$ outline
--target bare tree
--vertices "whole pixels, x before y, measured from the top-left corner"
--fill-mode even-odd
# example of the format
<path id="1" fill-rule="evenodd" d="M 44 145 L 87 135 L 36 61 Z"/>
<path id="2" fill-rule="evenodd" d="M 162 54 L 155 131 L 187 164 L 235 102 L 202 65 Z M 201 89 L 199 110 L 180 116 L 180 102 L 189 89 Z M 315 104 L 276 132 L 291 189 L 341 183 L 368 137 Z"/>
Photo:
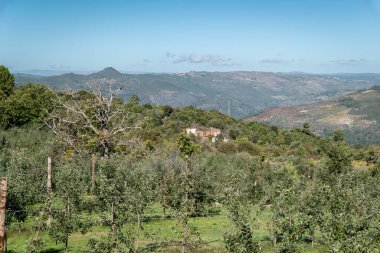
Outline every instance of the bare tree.
<path id="1" fill-rule="evenodd" d="M 90 92 L 83 91 L 75 92 L 71 90 L 59 93 L 56 93 L 56 106 L 54 111 L 50 113 L 46 123 L 63 142 L 70 148 L 77 150 L 87 150 L 95 149 L 100 152 L 103 156 L 109 156 L 112 150 L 112 146 L 118 144 L 115 137 L 119 134 L 131 128 L 137 128 L 139 123 L 131 122 L 129 113 L 125 109 L 124 104 L 115 96 L 122 91 L 123 87 L 114 88 L 115 84 L 115 80 L 111 79 L 102 79 L 94 81 L 90 84 Z"/>

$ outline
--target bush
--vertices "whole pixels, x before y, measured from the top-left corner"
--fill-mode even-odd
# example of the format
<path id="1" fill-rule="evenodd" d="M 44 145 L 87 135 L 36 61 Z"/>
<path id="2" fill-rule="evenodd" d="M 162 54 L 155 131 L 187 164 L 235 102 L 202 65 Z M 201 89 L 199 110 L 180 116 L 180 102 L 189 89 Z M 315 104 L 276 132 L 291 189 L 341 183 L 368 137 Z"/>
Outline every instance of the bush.
<path id="1" fill-rule="evenodd" d="M 235 153 L 237 150 L 236 145 L 232 142 L 224 142 L 226 143 L 221 143 L 218 147 L 218 151 L 224 153 L 229 153 L 227 154 Z"/>
<path id="2" fill-rule="evenodd" d="M 238 144 L 237 149 L 238 152 L 246 152 L 252 155 L 259 155 L 260 153 L 260 151 L 258 147 L 249 141 L 243 141 Z"/>

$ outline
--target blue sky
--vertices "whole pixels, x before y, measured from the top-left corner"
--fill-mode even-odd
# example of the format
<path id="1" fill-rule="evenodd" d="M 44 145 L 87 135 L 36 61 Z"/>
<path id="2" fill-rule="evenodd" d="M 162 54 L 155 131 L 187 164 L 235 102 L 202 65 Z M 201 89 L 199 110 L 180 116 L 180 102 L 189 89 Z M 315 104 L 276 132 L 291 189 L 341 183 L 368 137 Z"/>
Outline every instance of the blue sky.
<path id="1" fill-rule="evenodd" d="M 201 0 L 136 0 L 132 1 L 92 0 L 0 0 L 0 64 L 6 65 L 14 72 L 38 69 L 60 71 L 96 71 L 108 66 L 112 66 L 121 71 L 164 72 L 182 72 L 194 70 L 217 71 L 251 70 L 264 71 L 299 71 L 315 73 L 350 72 L 380 72 L 380 0 Z"/>

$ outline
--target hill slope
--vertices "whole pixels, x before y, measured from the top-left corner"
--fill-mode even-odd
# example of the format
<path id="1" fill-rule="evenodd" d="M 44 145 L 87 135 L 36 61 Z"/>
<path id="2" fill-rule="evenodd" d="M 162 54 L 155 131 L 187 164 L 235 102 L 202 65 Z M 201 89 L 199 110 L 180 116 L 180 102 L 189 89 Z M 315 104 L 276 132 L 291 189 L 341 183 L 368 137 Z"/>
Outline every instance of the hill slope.
<path id="1" fill-rule="evenodd" d="M 359 74 L 317 75 L 298 73 L 242 72 L 194 72 L 170 74 L 123 74 L 112 68 L 107 68 L 99 72 L 89 75 L 71 74 L 73 73 L 47 77 L 16 74 L 16 84 L 22 85 L 28 82 L 48 84 L 55 89 L 61 89 L 68 86 L 73 89 L 85 89 L 91 83 L 105 79 L 103 78 L 113 79 L 116 85 L 123 85 L 124 89 L 121 96 L 126 100 L 133 95 L 138 95 L 143 103 L 164 104 L 174 106 L 182 106 L 191 105 L 206 109 L 216 109 L 227 114 L 227 105 L 229 100 L 231 105 L 231 116 L 242 118 L 259 112 L 269 107 L 282 106 L 290 106 L 323 101 L 343 95 L 351 91 L 367 88 L 380 83 L 380 74 Z"/>
<path id="2" fill-rule="evenodd" d="M 303 123 L 307 122 L 311 124 L 311 129 L 318 134 L 323 135 L 329 134 L 335 129 L 339 129 L 344 130 L 347 141 L 352 144 L 380 144 L 380 86 L 376 86 L 370 89 L 357 92 L 326 102 L 294 107 L 277 107 L 268 109 L 256 116 L 249 118 L 249 120 L 254 120 L 262 122 L 266 122 L 271 124 L 290 128 L 297 127 L 302 127 Z"/>

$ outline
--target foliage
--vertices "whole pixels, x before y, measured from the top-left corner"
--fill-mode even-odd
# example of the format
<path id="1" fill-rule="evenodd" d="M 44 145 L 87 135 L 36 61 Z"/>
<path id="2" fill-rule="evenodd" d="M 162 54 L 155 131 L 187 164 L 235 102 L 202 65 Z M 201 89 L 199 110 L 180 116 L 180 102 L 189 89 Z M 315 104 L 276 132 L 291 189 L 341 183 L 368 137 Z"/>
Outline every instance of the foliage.
<path id="1" fill-rule="evenodd" d="M 78 231 L 85 233 L 88 228 L 87 222 L 80 218 L 80 206 L 81 196 L 83 196 L 86 191 L 86 183 L 84 175 L 80 169 L 78 169 L 78 163 L 73 160 L 68 160 L 56 168 L 54 199 L 51 208 L 51 212 L 48 227 L 49 233 L 52 238 L 58 241 L 65 243 L 65 250 L 67 253 L 69 237 L 73 232 Z M 77 187 L 81 185 L 83 187 Z"/>
<path id="2" fill-rule="evenodd" d="M 186 156 L 190 156 L 194 153 L 196 153 L 200 151 L 200 146 L 192 141 L 189 136 L 184 133 L 182 133 L 178 136 L 177 141 L 177 145 L 180 151 L 180 153 Z"/>
<path id="3" fill-rule="evenodd" d="M 99 199 L 99 207 L 104 213 L 101 217 L 101 224 L 106 225 L 109 229 L 108 236 L 104 239 L 97 239 L 93 238 L 89 241 L 89 245 L 98 252 L 104 252 L 107 248 L 111 253 L 114 249 L 117 253 L 120 250 L 133 250 L 133 236 L 129 228 L 123 226 L 130 220 L 133 213 L 125 200 L 128 193 L 126 185 L 124 182 L 126 179 L 126 171 L 123 167 L 129 163 L 124 163 L 118 164 L 119 160 L 115 157 L 109 157 L 111 158 L 101 160 L 98 164 L 100 173 L 97 178 L 96 195 Z"/>
<path id="4" fill-rule="evenodd" d="M 21 126 L 30 123 L 41 123 L 42 119 L 44 119 L 47 113 L 52 110 L 53 106 L 53 94 L 45 85 L 41 85 L 28 84 L 20 88 L 17 88 L 14 92 L 4 103 L 4 123 L 6 127 Z"/>
<path id="5" fill-rule="evenodd" d="M 1 65 L 0 66 L 0 101 L 8 97 L 12 94 L 15 87 L 14 81 L 14 77 L 5 66 Z"/>
<path id="6" fill-rule="evenodd" d="M 348 171 L 352 169 L 351 163 L 353 154 L 349 146 L 348 147 L 345 143 L 339 142 L 334 142 L 336 143 L 331 143 L 329 144 L 325 147 L 327 156 L 328 157 L 327 166 L 331 174 L 339 173 L 343 173 Z"/>
<path id="7" fill-rule="evenodd" d="M 258 191 L 256 173 L 259 168 L 252 163 L 252 160 L 246 157 L 242 153 L 241 157 L 242 163 L 237 166 L 236 170 L 227 172 L 228 180 L 224 180 L 221 186 L 222 199 L 229 212 L 229 217 L 233 225 L 229 230 L 224 233 L 224 240 L 226 248 L 228 252 L 238 252 L 242 253 L 255 252 L 260 252 L 261 250 L 258 244 L 253 237 L 253 230 L 251 216 L 252 205 L 248 203 L 257 202 Z M 248 184 L 243 182 L 248 179 Z M 242 164 L 247 162 L 246 166 Z"/>
<path id="8" fill-rule="evenodd" d="M 216 222 L 222 229 L 216 231 L 227 252 L 260 252 L 268 249 L 280 252 L 300 252 L 316 246 L 325 252 L 378 252 L 380 221 L 379 168 L 378 159 L 379 147 L 352 147 L 346 144 L 342 132 L 336 132 L 332 138 L 322 138 L 311 133 L 308 123 L 299 129 L 287 130 L 254 122 L 238 121 L 216 111 L 207 111 L 190 107 L 177 108 L 140 103 L 135 95 L 125 104 L 113 94 L 112 98 L 101 89 L 94 92 L 56 93 L 40 85 L 28 85 L 14 91 L 2 104 L 13 120 L 6 130 L 0 130 L 0 173 L 8 178 L 7 211 L 7 225 L 13 230 L 25 223 L 29 240 L 26 252 L 38 252 L 53 241 L 69 252 L 77 235 L 92 230 L 87 248 L 94 252 L 123 252 L 162 251 L 179 250 L 191 252 L 209 243 L 199 227 L 199 221 L 205 222 L 218 212 L 225 219 Z M 184 128 L 193 126 L 216 127 L 222 131 L 221 138 L 215 143 L 184 134 Z M 46 161 L 48 156 L 53 158 L 53 187 L 51 195 L 46 189 Z M 91 154 L 97 154 L 93 182 L 91 172 Z M 264 214 L 266 218 L 267 229 L 257 217 Z M 153 233 L 147 227 L 163 226 Z M 43 119 L 50 124 L 51 129 L 40 124 Z M 223 137 L 230 137 L 229 142 L 221 142 Z M 355 162 L 364 165 L 359 169 L 355 167 Z M 30 220 L 35 220 L 35 226 L 30 227 Z M 29 101 L 37 95 L 36 101 Z M 121 129 L 117 133 L 111 129 Z"/>
<path id="9" fill-rule="evenodd" d="M 335 130 L 337 131 L 334 131 L 333 140 L 337 142 L 340 141 L 344 141 L 344 135 L 343 131 L 339 130 Z"/>
<path id="10" fill-rule="evenodd" d="M 224 233 L 224 240 L 226 245 L 227 251 L 233 253 L 237 252 L 242 253 L 253 253 L 260 252 L 260 248 L 258 244 L 254 242 L 252 234 L 252 229 L 249 223 L 246 218 L 247 214 L 243 215 L 239 213 L 243 211 L 235 208 L 231 215 L 231 219 L 235 226 L 235 230 Z"/>
<path id="11" fill-rule="evenodd" d="M 27 175 L 32 170 L 32 164 L 26 156 L 26 152 L 24 148 L 20 150 L 8 153 L 10 157 L 6 165 L 6 171 L 2 171 L 6 177 L 12 179 L 8 181 L 8 191 L 7 198 L 8 202 L 7 207 L 11 211 L 8 217 L 7 223 L 9 224 L 13 221 L 25 221 L 27 217 L 27 213 L 26 210 L 28 206 L 33 203 L 33 195 L 34 191 L 29 189 L 32 184 L 32 178 Z"/>
<path id="12" fill-rule="evenodd" d="M 219 152 L 226 153 L 235 153 L 237 149 L 235 144 L 233 143 L 235 142 L 225 142 L 227 143 L 223 143 L 219 144 L 218 149 Z"/>

